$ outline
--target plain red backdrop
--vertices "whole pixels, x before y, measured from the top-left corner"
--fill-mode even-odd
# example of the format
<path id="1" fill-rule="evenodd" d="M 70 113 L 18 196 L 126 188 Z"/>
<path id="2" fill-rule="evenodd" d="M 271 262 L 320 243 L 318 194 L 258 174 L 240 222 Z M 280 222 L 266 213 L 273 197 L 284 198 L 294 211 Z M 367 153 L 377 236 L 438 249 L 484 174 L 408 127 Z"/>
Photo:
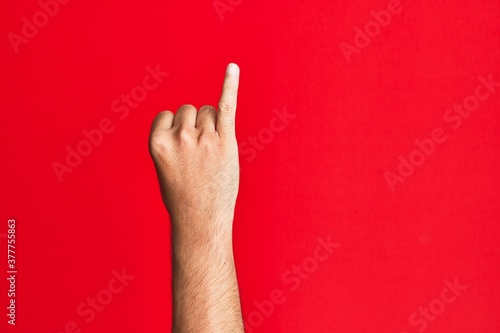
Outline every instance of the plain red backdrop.
<path id="1" fill-rule="evenodd" d="M 169 220 L 161 202 L 154 169 L 147 150 L 148 127 L 157 112 L 189 103 L 199 106 L 217 103 L 226 64 L 233 61 L 242 68 L 236 133 L 241 144 L 268 127 L 276 109 L 297 115 L 252 161 L 242 160 L 241 187 L 236 210 L 234 246 L 245 321 L 275 288 L 285 292 L 286 298 L 255 332 L 418 332 L 408 321 L 411 314 L 440 296 L 445 279 L 467 285 L 467 289 L 433 321 L 428 323 L 427 332 L 500 332 L 499 245 L 499 119 L 500 91 L 495 92 L 455 131 L 449 130 L 442 117 L 446 110 L 473 93 L 480 75 L 500 79 L 500 1 L 401 1 L 402 11 L 348 63 L 338 45 L 353 42 L 355 30 L 373 19 L 370 12 L 387 8 L 388 1 L 347 0 L 281 1 L 246 0 L 224 13 L 221 21 L 211 1 L 70 1 L 15 53 L 7 34 L 22 34 L 23 16 L 31 20 L 41 7 L 36 0 L 1 3 L 1 117 L 0 234 L 6 235 L 8 217 L 17 219 L 17 326 L 6 325 L 7 283 L 1 283 L 2 332 L 63 332 L 66 324 L 74 320 L 84 332 L 169 332 L 171 321 Z M 392 193 L 383 175 L 387 171 L 396 172 L 399 155 L 407 156 L 415 147 L 414 140 L 427 138 L 435 127 L 447 128 L 448 139 Z M 84 137 L 81 130 L 95 128 L 106 117 L 116 126 L 71 173 L 65 173 L 60 183 L 51 165 L 55 161 L 64 163 L 67 145 L 74 148 Z M 124 269 L 136 278 L 87 324 L 76 312 L 78 306 L 107 287 L 114 270 Z M 292 292 L 282 278 L 287 271 L 314 253 L 317 237 L 328 237 L 341 246 Z M 170 73 L 123 121 L 110 107 L 113 101 L 142 83 L 148 65 Z M 2 277 L 5 273 L 6 241 L 0 237 L 1 257 Z"/>

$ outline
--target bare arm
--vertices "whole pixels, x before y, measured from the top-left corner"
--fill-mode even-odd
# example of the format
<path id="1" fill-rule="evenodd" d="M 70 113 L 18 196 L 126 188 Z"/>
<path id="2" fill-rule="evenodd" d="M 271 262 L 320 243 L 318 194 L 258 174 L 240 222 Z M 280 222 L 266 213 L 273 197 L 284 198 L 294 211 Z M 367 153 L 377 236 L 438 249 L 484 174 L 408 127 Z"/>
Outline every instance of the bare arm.
<path id="1" fill-rule="evenodd" d="M 229 64 L 226 74 L 218 110 L 211 106 L 203 106 L 198 112 L 193 105 L 182 105 L 175 115 L 169 111 L 161 112 L 153 122 L 150 137 L 150 150 L 157 172 L 163 199 L 170 214 L 172 223 L 173 267 L 173 332 L 179 333 L 190 332 L 244 332 L 232 247 L 232 226 L 239 181 L 238 149 L 235 134 L 235 118 L 239 77 L 239 68 L 234 64 Z"/>

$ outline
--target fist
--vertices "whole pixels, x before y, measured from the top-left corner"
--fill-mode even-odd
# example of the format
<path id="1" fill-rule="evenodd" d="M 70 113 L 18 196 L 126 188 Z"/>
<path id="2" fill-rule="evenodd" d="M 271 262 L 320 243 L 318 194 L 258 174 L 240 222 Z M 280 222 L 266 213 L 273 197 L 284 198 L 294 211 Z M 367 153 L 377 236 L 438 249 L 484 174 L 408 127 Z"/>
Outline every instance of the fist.
<path id="1" fill-rule="evenodd" d="M 235 64 L 228 64 L 225 76 L 218 108 L 206 105 L 197 110 L 193 105 L 187 104 L 180 107 L 175 114 L 169 111 L 160 112 L 153 121 L 149 139 L 149 148 L 158 176 L 163 201 L 170 214 L 173 226 L 179 229 L 202 230 L 209 228 L 231 227 L 239 182 L 239 171 L 238 148 L 235 133 L 235 117 L 237 105 L 237 96 L 239 81 L 239 67 Z"/>

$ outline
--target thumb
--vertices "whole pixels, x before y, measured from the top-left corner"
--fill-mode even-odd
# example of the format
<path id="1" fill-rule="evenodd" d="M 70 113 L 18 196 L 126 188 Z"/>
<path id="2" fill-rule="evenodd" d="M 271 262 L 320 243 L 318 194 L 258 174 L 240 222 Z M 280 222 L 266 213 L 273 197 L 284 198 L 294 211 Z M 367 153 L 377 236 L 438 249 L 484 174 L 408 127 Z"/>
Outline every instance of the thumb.
<path id="1" fill-rule="evenodd" d="M 218 106 L 219 110 L 217 117 L 216 130 L 222 135 L 227 135 L 234 134 L 235 128 L 235 119 L 237 104 L 237 97 L 239 82 L 239 77 L 240 71 L 238 65 L 230 63 L 227 67 L 223 85 L 222 92 Z"/>

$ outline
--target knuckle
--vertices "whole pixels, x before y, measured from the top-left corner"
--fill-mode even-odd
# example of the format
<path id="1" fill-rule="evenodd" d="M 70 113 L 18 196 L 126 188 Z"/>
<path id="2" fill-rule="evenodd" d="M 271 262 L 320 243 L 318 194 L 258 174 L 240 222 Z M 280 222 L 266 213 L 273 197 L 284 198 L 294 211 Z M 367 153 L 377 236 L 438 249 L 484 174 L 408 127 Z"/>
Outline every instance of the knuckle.
<path id="1" fill-rule="evenodd" d="M 160 135 L 157 133 L 152 133 L 149 140 L 149 146 L 150 154 L 154 156 L 157 156 L 165 154 L 170 148 L 170 143 L 167 137 Z"/>
<path id="2" fill-rule="evenodd" d="M 226 91 L 231 92 L 235 91 L 236 86 L 232 80 L 225 80 L 223 84 L 223 89 Z"/>
<path id="3" fill-rule="evenodd" d="M 220 103 L 219 104 L 219 110 L 224 113 L 229 113 L 233 111 L 233 106 L 227 103 L 222 102 Z"/>
<path id="4" fill-rule="evenodd" d="M 195 111 L 197 110 L 194 105 L 190 104 L 184 104 L 179 108 L 179 112 L 181 109 L 186 111 L 190 111 L 194 110 Z"/>
<path id="5" fill-rule="evenodd" d="M 210 132 L 206 130 L 202 130 L 198 138 L 198 143 L 200 146 L 209 147 L 215 147 L 216 145 L 216 134 L 215 136 L 214 132 Z"/>
<path id="6" fill-rule="evenodd" d="M 161 117 L 173 115 L 173 112 L 172 112 L 168 110 L 163 110 L 165 111 L 161 111 L 158 115 L 158 117 Z"/>
<path id="7" fill-rule="evenodd" d="M 172 117 L 174 116 L 173 112 L 169 111 L 161 111 L 157 116 L 158 119 L 160 119 Z"/>
<path id="8" fill-rule="evenodd" d="M 200 111 L 206 112 L 210 112 L 215 110 L 215 108 L 211 105 L 203 105 L 200 109 Z"/>
<path id="9" fill-rule="evenodd" d="M 180 127 L 176 134 L 177 134 L 177 137 L 181 144 L 191 144 L 194 142 L 194 138 L 193 133 L 191 130 L 185 127 Z"/>
<path id="10" fill-rule="evenodd" d="M 158 113 L 153 120 L 152 123 L 151 127 L 154 128 L 164 119 L 168 119 L 169 117 L 173 117 L 173 113 L 170 111 L 162 111 Z"/>
<path id="11" fill-rule="evenodd" d="M 205 119 L 206 116 L 208 118 L 214 116 L 216 113 L 216 111 L 214 107 L 210 106 L 203 106 L 199 111 L 198 113 Z"/>

